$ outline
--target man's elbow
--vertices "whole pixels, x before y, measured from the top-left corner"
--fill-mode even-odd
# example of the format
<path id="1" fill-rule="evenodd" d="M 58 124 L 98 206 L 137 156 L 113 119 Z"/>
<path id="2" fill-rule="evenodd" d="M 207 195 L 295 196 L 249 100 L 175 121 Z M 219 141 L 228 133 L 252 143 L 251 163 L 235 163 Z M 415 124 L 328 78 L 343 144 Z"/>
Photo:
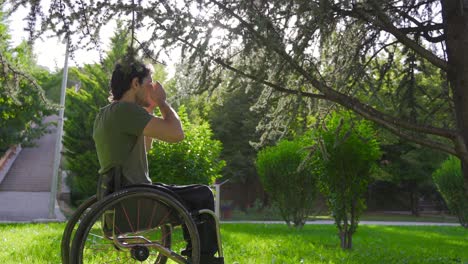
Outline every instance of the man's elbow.
<path id="1" fill-rule="evenodd" d="M 179 134 L 178 132 L 177 141 L 178 142 L 179 142 L 183 140 L 184 140 L 185 136 L 184 132 L 182 130 Z"/>
<path id="2" fill-rule="evenodd" d="M 173 134 L 170 140 L 171 143 L 177 143 L 182 141 L 185 137 L 185 135 L 183 131 L 182 130 Z"/>

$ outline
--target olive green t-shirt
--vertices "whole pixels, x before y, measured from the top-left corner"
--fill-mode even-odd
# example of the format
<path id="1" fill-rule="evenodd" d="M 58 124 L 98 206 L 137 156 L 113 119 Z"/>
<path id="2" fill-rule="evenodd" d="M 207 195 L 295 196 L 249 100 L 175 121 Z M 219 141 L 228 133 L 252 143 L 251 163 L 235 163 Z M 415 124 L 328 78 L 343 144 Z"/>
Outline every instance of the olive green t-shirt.
<path id="1" fill-rule="evenodd" d="M 152 116 L 143 108 L 137 104 L 126 102 L 114 102 L 102 108 L 97 115 L 94 123 L 93 138 L 95 142 L 98 157 L 100 165 L 99 173 L 101 174 L 106 172 L 113 167 L 121 165 L 125 184 L 151 183 L 148 173 L 148 164 L 146 155 L 145 142 L 142 132 Z"/>

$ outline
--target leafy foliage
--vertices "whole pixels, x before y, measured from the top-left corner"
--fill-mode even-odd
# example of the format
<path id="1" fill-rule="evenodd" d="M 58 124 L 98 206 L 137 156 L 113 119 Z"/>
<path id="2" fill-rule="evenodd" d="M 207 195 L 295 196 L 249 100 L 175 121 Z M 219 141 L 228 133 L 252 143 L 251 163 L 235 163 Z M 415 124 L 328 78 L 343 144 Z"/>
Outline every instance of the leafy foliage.
<path id="1" fill-rule="evenodd" d="M 148 154 L 148 162 L 151 177 L 154 182 L 161 182 L 171 184 L 190 184 L 197 183 L 210 185 L 214 183 L 215 179 L 221 177 L 221 170 L 225 165 L 225 161 L 219 158 L 222 148 L 221 142 L 213 139 L 213 133 L 208 123 L 204 122 L 200 124 L 192 124 L 188 119 L 185 108 L 183 106 L 179 108 L 178 113 L 181 119 L 185 133 L 185 139 L 181 142 L 174 144 L 159 141 L 153 143 L 153 147 Z"/>
<path id="2" fill-rule="evenodd" d="M 61 83 L 63 74 L 63 70 L 55 73 L 51 73 L 45 69 L 39 69 L 34 75 L 34 76 L 43 89 L 46 97 L 51 101 L 57 104 L 61 103 L 60 102 L 61 88 Z M 71 87 L 70 83 L 67 87 Z M 69 80 L 70 82 L 70 77 Z"/>
<path id="3" fill-rule="evenodd" d="M 390 182 L 400 187 L 403 192 L 399 195 L 405 197 L 411 210 L 413 215 L 419 215 L 419 200 L 423 197 L 431 199 L 437 199 L 434 197 L 435 191 L 435 187 L 430 176 L 432 172 L 436 169 L 438 164 L 446 157 L 443 153 L 430 149 L 412 144 L 406 141 L 398 140 L 394 143 L 381 146 L 383 152 L 383 156 L 381 164 L 382 171 L 388 175 L 383 180 Z M 395 137 L 391 135 L 386 136 L 393 138 Z M 380 137 L 383 138 L 382 134 Z"/>
<path id="4" fill-rule="evenodd" d="M 99 163 L 97 157 L 95 146 L 92 136 L 94 120 L 100 108 L 104 106 L 108 103 L 106 89 L 108 83 L 106 74 L 100 65 L 86 65 L 83 70 L 73 69 L 70 70 L 70 75 L 75 75 L 80 84 L 80 90 L 76 91 L 73 88 L 67 89 L 67 94 L 65 115 L 63 143 L 64 147 L 64 155 L 66 158 L 66 169 L 71 172 L 69 183 L 73 202 L 82 200 L 92 195 L 96 192 L 96 186 L 98 178 Z"/>
<path id="5" fill-rule="evenodd" d="M 444 73 L 426 61 L 421 59 L 415 52 L 407 48 L 392 50 L 390 56 L 394 66 L 383 71 L 375 71 L 376 78 L 367 82 L 369 86 L 376 87 L 381 86 L 381 89 L 388 92 L 395 91 L 394 95 L 389 97 L 376 97 L 365 99 L 378 108 L 386 106 L 392 114 L 402 119 L 409 120 L 413 123 L 427 123 L 429 119 L 434 124 L 441 127 L 453 128 L 455 124 L 448 104 L 444 103 L 449 93 L 448 85 L 444 79 Z M 379 133 L 383 155 L 381 164 L 382 170 L 386 175 L 382 180 L 389 181 L 401 190 L 399 195 L 395 194 L 395 199 L 388 197 L 387 201 L 398 199 L 410 209 L 413 215 L 418 216 L 420 212 L 420 200 L 437 200 L 441 202 L 431 178 L 431 173 L 435 170 L 437 165 L 446 158 L 446 154 L 436 150 L 419 146 L 410 141 L 398 137 L 383 129 L 379 129 Z M 362 88 L 361 98 L 368 98 L 368 92 L 374 88 Z M 379 64 L 386 64 L 386 59 L 373 62 Z M 425 135 L 420 135 L 421 138 L 431 138 Z M 435 112 L 434 109 L 441 109 Z M 385 199 L 384 195 L 380 196 Z M 447 145 L 451 144 L 447 141 Z"/>
<path id="6" fill-rule="evenodd" d="M 222 102 L 214 105 L 209 114 L 210 122 L 214 132 L 214 136 L 223 143 L 223 150 L 221 154 L 222 158 L 228 162 L 223 172 L 224 177 L 231 180 L 245 183 L 257 176 L 254 163 L 255 158 L 257 151 L 251 146 L 250 142 L 257 140 L 256 126 L 260 118 L 259 114 L 249 110 L 257 96 L 254 91 L 247 91 L 241 87 L 236 87 L 230 92 L 226 92 L 220 95 Z"/>
<path id="7" fill-rule="evenodd" d="M 314 205 L 313 202 L 316 195 L 317 172 L 315 169 L 318 162 L 311 162 L 303 163 L 308 153 L 303 149 L 307 144 L 306 138 L 299 138 L 293 141 L 282 140 L 275 146 L 267 147 L 260 151 L 257 156 L 256 165 L 262 184 L 274 203 L 278 208 L 283 219 L 289 227 L 292 223 L 296 228 L 302 228 Z"/>
<path id="8" fill-rule="evenodd" d="M 0 155 L 11 146 L 16 144 L 31 145 L 34 140 L 46 133 L 48 125 L 42 122 L 44 117 L 54 113 L 55 107 L 44 95 L 44 92 L 38 83 L 34 79 L 34 75 L 46 74 L 35 63 L 33 53 L 28 43 L 24 41 L 16 47 L 10 47 L 10 37 L 7 26 L 4 22 L 0 22 Z M 3 20 L 3 14 L 0 13 L 0 19 Z"/>
<path id="9" fill-rule="evenodd" d="M 375 138 L 375 133 L 368 121 L 358 120 L 354 115 L 348 112 L 335 113 L 334 112 L 327 121 L 325 126 L 318 129 L 316 133 L 322 163 L 319 178 L 319 186 L 320 190 L 325 196 L 336 225 L 338 229 L 342 248 L 349 249 L 352 247 L 352 236 L 356 231 L 360 217 L 366 207 L 364 194 L 366 193 L 372 170 L 381 154 L 379 144 Z"/>
<path id="10" fill-rule="evenodd" d="M 42 21 L 41 30 L 48 26 L 58 34 L 70 34 L 82 45 L 96 44 L 101 28 L 113 18 L 133 13 L 137 16 L 131 23 L 133 30 L 144 26 L 152 33 L 151 41 L 141 42 L 140 49 L 151 48 L 157 55 L 162 51 L 181 46 L 182 56 L 201 69 L 198 74 L 199 86 L 206 91 L 216 88 L 223 78 L 223 68 L 233 72 L 240 76 L 262 84 L 262 95 L 259 100 L 259 105 L 268 105 L 270 112 L 264 120 L 265 132 L 277 140 L 288 129 L 288 122 L 301 105 L 329 108 L 328 103 L 320 103 L 315 99 L 324 99 L 333 104 L 338 104 L 382 126 L 402 138 L 460 157 L 467 168 L 468 156 L 466 149 L 468 120 L 466 82 L 468 61 L 464 57 L 467 41 L 460 36 L 467 36 L 468 24 L 464 17 L 468 11 L 456 1 L 427 0 L 401 1 L 388 1 L 270 0 L 241 1 L 225 0 L 142 1 L 137 4 L 108 1 L 53 1 L 46 7 L 49 11 L 44 13 L 40 1 L 10 1 L 13 9 L 30 5 L 31 11 L 28 15 L 28 28 L 32 37 L 38 36 L 35 26 L 37 21 Z M 429 91 L 414 86 L 415 74 L 427 63 L 436 66 L 444 82 Z M 399 69 L 400 75 L 388 70 L 400 66 L 394 63 L 397 50 L 403 50 L 408 62 L 406 67 Z M 449 122 L 434 122 L 433 116 L 446 117 Z M 431 107 L 423 110 L 411 107 L 411 103 Z M 468 189 L 468 168 L 464 172 L 466 186 Z M 411 115 L 397 116 L 395 109 Z M 385 99 L 391 97 L 397 104 L 388 104 Z M 426 76 L 431 76 L 431 71 L 420 71 Z M 421 119 L 410 118 L 414 114 L 420 115 Z M 264 136 L 261 141 L 267 143 L 269 136 Z M 322 109 L 307 109 L 311 112 Z M 404 106 L 405 110 L 394 107 Z M 401 87 L 402 83 L 411 84 Z"/>
<path id="11" fill-rule="evenodd" d="M 460 223 L 463 227 L 468 228 L 468 198 L 464 189 L 463 180 L 463 176 L 461 172 L 460 165 L 460 161 L 458 158 L 451 156 L 445 161 L 441 164 L 440 168 L 435 171 L 432 176 L 435 183 L 440 193 L 441 193 L 449 208 L 453 213 L 457 215 Z"/>

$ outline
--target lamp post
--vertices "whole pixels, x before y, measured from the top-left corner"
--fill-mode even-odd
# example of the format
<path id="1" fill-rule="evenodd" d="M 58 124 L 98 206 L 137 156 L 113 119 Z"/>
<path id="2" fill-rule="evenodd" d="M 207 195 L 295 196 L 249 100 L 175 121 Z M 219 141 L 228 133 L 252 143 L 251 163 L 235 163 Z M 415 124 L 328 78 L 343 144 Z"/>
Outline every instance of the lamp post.
<path id="1" fill-rule="evenodd" d="M 61 158 L 62 141 L 63 129 L 63 124 L 65 104 L 66 87 L 67 83 L 68 73 L 68 68 L 69 46 L 70 40 L 67 35 L 62 42 L 66 42 L 65 63 L 64 61 L 63 76 L 61 86 L 61 90 L 60 105 L 58 122 L 57 127 L 57 136 L 56 140 L 54 160 L 53 167 L 53 174 L 51 188 L 49 203 L 49 219 L 56 218 L 55 211 L 55 204 L 58 186 L 58 176 Z"/>

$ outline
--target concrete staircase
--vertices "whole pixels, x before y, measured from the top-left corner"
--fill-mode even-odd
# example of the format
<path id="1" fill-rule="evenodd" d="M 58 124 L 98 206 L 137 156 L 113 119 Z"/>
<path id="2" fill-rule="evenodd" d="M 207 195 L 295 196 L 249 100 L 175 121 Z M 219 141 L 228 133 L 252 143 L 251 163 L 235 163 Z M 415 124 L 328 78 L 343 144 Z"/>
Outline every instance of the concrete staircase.
<path id="1" fill-rule="evenodd" d="M 19 154 L 3 180 L 0 184 L 0 221 L 14 222 L 17 221 L 39 221 L 48 219 L 49 213 L 49 205 L 50 193 L 53 171 L 53 165 L 56 139 L 57 135 L 56 130 L 56 126 L 49 126 L 51 133 L 45 135 L 36 141 L 37 146 L 29 148 L 23 148 Z M 58 218 L 49 220 L 63 220 L 64 218 L 57 206 L 55 211 Z M 45 119 L 45 122 L 56 121 L 58 116 L 50 116 Z"/>

